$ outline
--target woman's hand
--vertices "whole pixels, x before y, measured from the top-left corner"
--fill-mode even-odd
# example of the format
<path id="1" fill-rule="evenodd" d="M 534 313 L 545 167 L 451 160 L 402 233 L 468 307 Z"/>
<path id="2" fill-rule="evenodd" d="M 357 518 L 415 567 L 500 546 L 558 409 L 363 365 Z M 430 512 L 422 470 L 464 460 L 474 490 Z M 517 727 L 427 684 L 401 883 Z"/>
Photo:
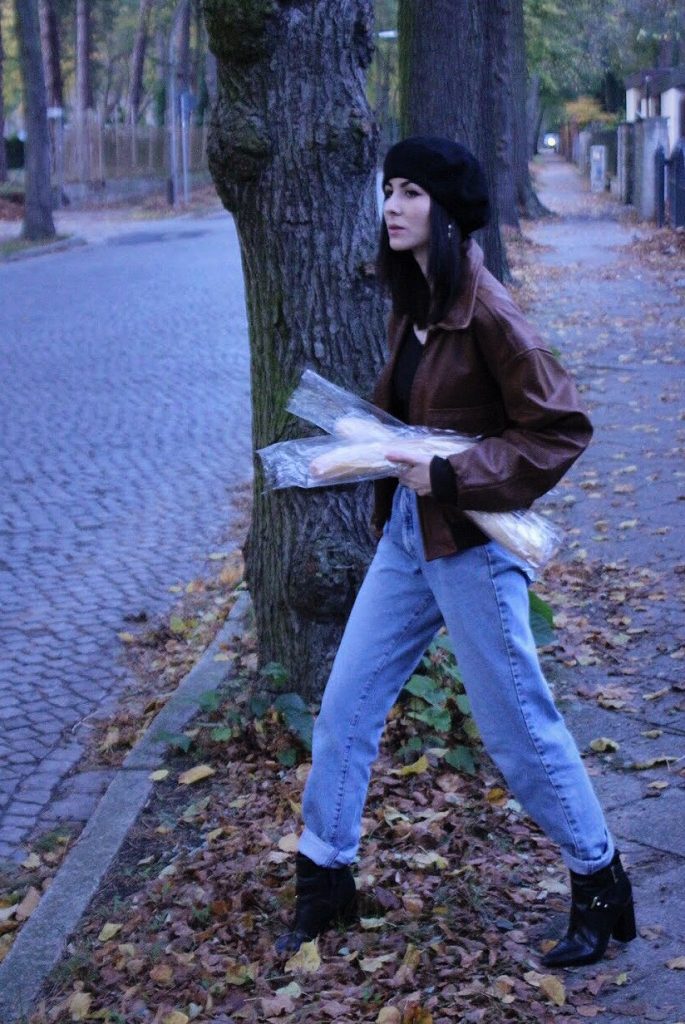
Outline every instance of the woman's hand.
<path id="1" fill-rule="evenodd" d="M 386 452 L 385 456 L 389 462 L 404 464 L 407 468 L 398 474 L 399 482 L 403 485 L 413 490 L 420 495 L 429 495 L 431 492 L 430 465 L 432 457 L 428 455 L 418 455 L 408 452 L 403 453 L 400 449 L 396 449 L 391 452 Z"/>

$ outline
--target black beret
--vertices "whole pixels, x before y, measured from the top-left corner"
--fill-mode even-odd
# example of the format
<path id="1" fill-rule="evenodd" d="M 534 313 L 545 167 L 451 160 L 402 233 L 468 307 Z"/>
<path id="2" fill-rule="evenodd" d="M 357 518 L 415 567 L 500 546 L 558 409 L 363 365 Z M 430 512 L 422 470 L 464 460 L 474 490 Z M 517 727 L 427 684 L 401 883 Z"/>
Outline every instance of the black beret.
<path id="1" fill-rule="evenodd" d="M 386 154 L 383 171 L 383 184 L 396 177 L 409 180 L 425 189 L 458 223 L 463 234 L 467 235 L 487 224 L 490 216 L 490 206 L 486 178 L 480 163 L 468 149 L 458 143 L 442 137 L 414 136 L 396 143 Z"/>

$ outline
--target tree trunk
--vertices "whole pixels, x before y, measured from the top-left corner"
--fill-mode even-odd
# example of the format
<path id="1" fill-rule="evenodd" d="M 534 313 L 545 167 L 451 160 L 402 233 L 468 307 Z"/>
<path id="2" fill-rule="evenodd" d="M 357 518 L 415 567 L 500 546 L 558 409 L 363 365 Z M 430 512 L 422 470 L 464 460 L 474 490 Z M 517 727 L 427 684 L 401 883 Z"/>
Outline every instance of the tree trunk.
<path id="1" fill-rule="evenodd" d="M 42 52 L 44 65 L 47 100 L 48 105 L 54 107 L 63 107 L 64 103 L 60 50 L 59 25 L 54 0 L 39 0 L 39 8 Z"/>
<path id="2" fill-rule="evenodd" d="M 0 1 L 0 183 L 7 181 L 8 175 L 6 146 L 4 135 L 5 119 L 4 96 L 4 52 L 2 36 L 2 24 L 1 20 L 2 4 Z"/>
<path id="3" fill-rule="evenodd" d="M 25 211 L 23 229 L 23 237 L 30 240 L 42 240 L 52 238 L 56 235 L 52 214 L 50 166 L 50 152 L 45 83 L 42 59 L 39 18 L 37 0 L 15 0 L 16 29 L 19 46 L 19 57 L 22 80 L 27 137 L 25 152 Z"/>
<path id="4" fill-rule="evenodd" d="M 91 58 L 91 0 L 77 0 L 76 9 L 76 107 L 79 112 L 92 109 L 94 105 Z"/>
<path id="5" fill-rule="evenodd" d="M 540 75 L 534 74 L 529 77 L 527 92 L 526 109 L 527 137 L 528 153 L 529 158 L 536 155 L 543 111 L 540 96 Z"/>
<path id="6" fill-rule="evenodd" d="M 496 21 L 497 37 L 493 51 L 497 54 L 497 62 L 493 69 L 494 77 L 496 128 L 497 205 L 500 222 L 519 231 L 519 221 L 517 205 L 514 133 L 515 98 L 513 94 L 514 85 L 513 27 L 513 7 L 515 0 L 497 0 L 497 17 Z"/>
<path id="7" fill-rule="evenodd" d="M 374 258 L 378 220 L 375 195 L 376 133 L 365 95 L 362 72 L 373 55 L 372 0 L 320 0 L 304 14 L 297 4 L 203 0 L 210 45 L 218 60 L 219 96 L 213 112 L 209 143 L 210 170 L 225 207 L 234 213 L 242 251 L 250 334 L 254 448 L 310 432 L 285 412 L 287 401 L 305 366 L 367 398 L 383 358 L 383 305 L 369 265 Z M 247 550 L 247 575 L 254 605 L 261 663 L 280 662 L 288 670 L 292 686 L 307 697 L 321 693 L 335 649 L 373 548 L 369 530 L 369 486 L 264 492 L 263 474 L 256 458 L 253 516 Z"/>
<path id="8" fill-rule="evenodd" d="M 513 151 L 513 164 L 515 191 L 519 214 L 527 218 L 537 218 L 550 215 L 550 211 L 540 201 L 533 187 L 529 166 L 529 136 L 527 114 L 528 80 L 526 57 L 525 30 L 523 0 L 511 0 L 511 33 L 512 37 L 511 56 L 513 129 L 512 133 Z"/>
<path id="9" fill-rule="evenodd" d="M 76 99 L 75 106 L 77 138 L 78 170 L 80 182 L 88 182 L 91 178 L 91 148 L 90 144 L 91 120 L 90 113 L 94 104 L 93 98 L 91 56 L 91 26 L 90 22 L 91 0 L 77 0 L 76 9 Z"/>
<path id="10" fill-rule="evenodd" d="M 143 87 L 143 73 L 148 39 L 150 12 L 155 0 L 140 0 L 139 15 L 130 68 L 130 80 L 128 102 L 129 122 L 134 125 L 138 119 Z"/>
<path id="11" fill-rule="evenodd" d="M 191 0 L 184 0 L 179 22 L 176 47 L 177 57 L 177 83 L 178 95 L 190 88 L 191 74 L 190 45 L 191 13 Z"/>
<path id="12" fill-rule="evenodd" d="M 496 199 L 497 188 L 494 96 L 495 49 L 497 14 L 496 5 L 470 0 L 455 4 L 447 0 L 399 0 L 398 15 L 400 94 L 400 117 L 403 134 L 437 134 L 455 139 L 471 149 L 483 165 L 492 199 L 492 216 L 490 224 L 476 236 L 481 238 L 488 268 L 501 280 L 509 275 L 500 233 Z"/>

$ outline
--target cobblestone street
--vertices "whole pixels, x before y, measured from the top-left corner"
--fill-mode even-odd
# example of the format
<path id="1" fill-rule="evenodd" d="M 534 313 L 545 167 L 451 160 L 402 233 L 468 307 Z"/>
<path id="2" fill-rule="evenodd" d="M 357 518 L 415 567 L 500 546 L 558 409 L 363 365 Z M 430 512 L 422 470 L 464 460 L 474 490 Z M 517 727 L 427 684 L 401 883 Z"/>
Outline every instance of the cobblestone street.
<path id="1" fill-rule="evenodd" d="M 82 757 L 85 719 L 111 705 L 129 682 L 117 633 L 127 628 L 126 615 L 159 614 L 172 604 L 171 588 L 201 571 L 204 560 L 229 533 L 233 492 L 251 476 L 248 346 L 239 253 L 233 222 L 221 211 L 207 216 L 121 224 L 96 244 L 0 266 L 0 352 L 3 386 L 0 396 L 0 473 L 3 483 L 0 542 L 0 857 L 16 857 L 37 822 L 46 827 L 56 819 L 87 820 L 109 777 L 104 771 L 65 777 Z"/>

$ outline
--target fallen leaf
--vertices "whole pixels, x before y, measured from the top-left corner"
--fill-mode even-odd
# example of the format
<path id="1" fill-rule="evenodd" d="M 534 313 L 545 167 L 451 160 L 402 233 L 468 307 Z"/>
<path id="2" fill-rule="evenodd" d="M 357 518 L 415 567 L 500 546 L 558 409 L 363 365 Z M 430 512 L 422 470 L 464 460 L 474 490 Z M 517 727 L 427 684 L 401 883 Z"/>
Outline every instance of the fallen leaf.
<path id="1" fill-rule="evenodd" d="M 178 778 L 179 785 L 190 785 L 198 782 L 215 774 L 215 769 L 208 765 L 202 764 L 194 767 L 182 773 Z"/>
<path id="2" fill-rule="evenodd" d="M 286 973 L 292 973 L 296 972 L 307 973 L 314 973 L 319 970 L 321 963 L 318 947 L 317 938 L 310 942 L 306 942 L 301 945 L 299 949 L 286 963 L 284 969 Z"/>
<path id="3" fill-rule="evenodd" d="M 546 975 L 541 978 L 539 985 L 540 990 L 546 995 L 551 1002 L 558 1006 L 564 1006 L 566 999 L 566 994 L 564 985 L 559 979 L 551 975 Z"/>
<path id="4" fill-rule="evenodd" d="M 162 781 L 167 778 L 170 773 L 168 769 L 161 769 L 152 772 L 148 777 L 150 781 L 156 782 L 158 781 Z"/>
<path id="5" fill-rule="evenodd" d="M 264 997 L 261 999 L 262 1011 L 266 1018 L 276 1017 L 282 1014 L 291 1014 L 294 1009 L 294 1004 L 292 999 L 286 995 L 271 997 Z"/>
<path id="6" fill-rule="evenodd" d="M 278 844 L 279 849 L 288 853 L 296 853 L 299 845 L 299 838 L 298 834 L 293 832 L 279 839 Z"/>
<path id="7" fill-rule="evenodd" d="M 68 1002 L 67 1007 L 71 1017 L 71 1021 L 76 1022 L 85 1020 L 89 1014 L 90 1008 L 92 1001 L 92 997 L 88 992 L 78 991 L 71 996 Z"/>
<path id="8" fill-rule="evenodd" d="M 360 924 L 363 930 L 373 930 L 382 928 L 386 922 L 385 918 L 381 917 L 371 918 L 360 917 Z"/>
<path id="9" fill-rule="evenodd" d="M 180 1011 L 175 1010 L 163 1017 L 163 1024 L 189 1024 L 190 1018 L 191 1017 Z"/>
<path id="10" fill-rule="evenodd" d="M 374 973 L 381 969 L 385 964 L 396 959 L 396 954 L 392 953 L 390 954 L 385 954 L 374 957 L 366 957 L 360 961 L 360 968 L 367 973 Z"/>
<path id="11" fill-rule="evenodd" d="M 685 956 L 680 956 L 670 960 L 665 963 L 667 967 L 672 970 L 685 970 Z"/>
<path id="12" fill-rule="evenodd" d="M 98 941 L 103 942 L 109 941 L 111 939 L 120 931 L 123 925 L 120 923 L 107 922 L 102 928 L 98 936 Z"/>
<path id="13" fill-rule="evenodd" d="M 16 909 L 16 916 L 17 920 L 22 921 L 27 920 L 37 907 L 41 899 L 41 895 L 35 887 L 31 886 L 22 900 L 18 905 Z"/>
<path id="14" fill-rule="evenodd" d="M 596 752 L 614 752 L 619 749 L 619 745 L 617 741 L 606 737 L 600 737 L 591 741 L 589 745 L 592 750 Z"/>
<path id="15" fill-rule="evenodd" d="M 678 762 L 680 758 L 673 756 L 662 755 L 643 761 L 633 763 L 632 768 L 635 770 L 648 770 L 655 767 L 664 766 L 670 766 L 670 764 Z"/>
<path id="16" fill-rule="evenodd" d="M 394 772 L 399 775 L 404 776 L 414 774 L 420 774 L 426 772 L 429 768 L 429 764 L 427 756 L 423 755 L 414 762 L 399 769 L 395 769 Z"/>
<path id="17" fill-rule="evenodd" d="M 157 964 L 150 970 L 150 978 L 157 984 L 165 987 L 171 985 L 174 979 L 174 974 L 170 965 L 166 964 Z"/>
<path id="18" fill-rule="evenodd" d="M 40 867 L 41 863 L 40 857 L 35 853 L 31 853 L 27 858 L 27 859 L 21 862 L 21 866 L 29 870 L 31 870 Z"/>
<path id="19" fill-rule="evenodd" d="M 302 993 L 302 988 L 297 982 L 293 980 L 288 985 L 276 990 L 276 995 L 286 995 L 294 999 L 299 997 Z"/>
<path id="20" fill-rule="evenodd" d="M 386 1006 L 381 1009 L 376 1020 L 376 1024 L 402 1024 L 402 1016 L 400 1011 L 397 1007 L 391 1006 Z"/>

